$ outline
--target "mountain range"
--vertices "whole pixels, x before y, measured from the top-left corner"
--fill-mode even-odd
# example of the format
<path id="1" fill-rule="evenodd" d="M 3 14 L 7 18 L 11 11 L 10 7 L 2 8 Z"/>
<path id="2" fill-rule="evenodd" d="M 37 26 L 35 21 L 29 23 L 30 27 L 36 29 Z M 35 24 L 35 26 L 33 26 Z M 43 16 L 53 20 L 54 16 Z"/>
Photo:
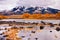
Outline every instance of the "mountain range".
<path id="1" fill-rule="evenodd" d="M 41 7 L 28 7 L 22 6 L 24 7 L 18 6 L 20 7 L 16 7 L 8 11 L 4 10 L 5 11 L 0 12 L 0 15 L 2 13 L 4 15 L 8 15 L 17 14 L 21 14 L 26 13 L 26 12 L 31 14 L 36 13 L 42 13 L 40 14 L 50 13 L 55 14 L 59 12 L 60 10 L 48 7 L 47 8 Z"/>

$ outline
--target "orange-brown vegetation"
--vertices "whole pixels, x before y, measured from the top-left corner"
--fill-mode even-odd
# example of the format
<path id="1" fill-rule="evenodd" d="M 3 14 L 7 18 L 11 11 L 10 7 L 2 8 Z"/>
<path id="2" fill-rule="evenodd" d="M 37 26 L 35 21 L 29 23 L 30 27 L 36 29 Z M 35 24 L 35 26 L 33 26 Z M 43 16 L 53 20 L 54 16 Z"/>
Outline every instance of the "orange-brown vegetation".
<path id="1" fill-rule="evenodd" d="M 28 13 L 24 13 L 22 16 L 23 20 L 24 18 L 28 19 L 31 15 Z"/>
<path id="2" fill-rule="evenodd" d="M 1 15 L 0 14 L 0 19 L 6 19 L 8 17 Z"/>
<path id="3" fill-rule="evenodd" d="M 32 14 L 32 17 L 35 19 L 40 19 L 42 16 L 42 14 Z"/>
<path id="4" fill-rule="evenodd" d="M 60 13 L 58 13 L 57 12 L 56 17 L 60 17 Z"/>
<path id="5" fill-rule="evenodd" d="M 46 14 L 34 13 L 35 14 L 24 13 L 22 17 L 22 18 L 27 19 L 25 18 L 30 19 L 60 19 L 60 13 L 54 14 L 44 13 Z"/>
<path id="6" fill-rule="evenodd" d="M 12 18 L 25 19 L 60 19 L 60 13 L 54 14 L 45 13 L 45 14 L 36 13 L 32 14 L 28 13 L 25 13 L 21 15 L 12 15 L 8 16 L 0 15 L 0 19 L 8 19 Z"/>
<path id="7" fill-rule="evenodd" d="M 17 35 L 16 32 L 17 34 L 19 29 L 8 29 L 10 30 L 6 32 L 3 34 L 8 35 L 7 39 L 14 40 L 19 40 L 17 39 Z"/>

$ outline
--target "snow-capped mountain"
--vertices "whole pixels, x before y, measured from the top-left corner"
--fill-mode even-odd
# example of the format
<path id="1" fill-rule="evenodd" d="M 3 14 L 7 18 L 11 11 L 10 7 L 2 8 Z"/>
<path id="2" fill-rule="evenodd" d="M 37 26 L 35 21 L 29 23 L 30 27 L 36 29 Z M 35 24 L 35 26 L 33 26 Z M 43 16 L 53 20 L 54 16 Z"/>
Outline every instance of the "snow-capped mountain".
<path id="1" fill-rule="evenodd" d="M 31 14 L 36 13 L 38 13 L 45 14 L 46 12 L 54 14 L 58 13 L 59 10 L 60 12 L 60 10 L 48 7 L 47 8 L 41 7 L 28 7 L 22 6 L 24 7 L 19 6 L 17 7 L 16 7 L 8 11 L 6 10 L 2 11 L 3 16 L 4 15 L 8 15 L 17 14 L 22 14 L 27 12 Z"/>
<path id="2" fill-rule="evenodd" d="M 12 9 L 12 12 L 18 13 L 22 13 L 26 12 L 31 13 L 37 13 L 35 12 L 40 13 L 46 13 L 44 12 L 52 13 L 56 13 L 60 10 L 48 7 L 47 8 L 41 7 L 27 7 L 27 9 L 24 5 L 23 7 L 17 7 Z"/>

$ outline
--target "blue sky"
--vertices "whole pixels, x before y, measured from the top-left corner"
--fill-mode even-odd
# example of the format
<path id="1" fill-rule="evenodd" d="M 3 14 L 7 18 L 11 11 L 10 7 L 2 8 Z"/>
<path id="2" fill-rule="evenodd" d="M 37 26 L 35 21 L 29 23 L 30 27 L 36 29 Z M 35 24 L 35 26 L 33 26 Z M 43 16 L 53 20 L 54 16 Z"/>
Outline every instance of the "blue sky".
<path id="1" fill-rule="evenodd" d="M 5 10 L 9 10 L 17 6 L 27 6 L 25 7 L 33 6 L 33 7 L 37 6 L 46 7 L 44 8 L 49 7 L 50 7 L 58 9 L 60 9 L 60 0 L 0 0 L 0 11 Z"/>

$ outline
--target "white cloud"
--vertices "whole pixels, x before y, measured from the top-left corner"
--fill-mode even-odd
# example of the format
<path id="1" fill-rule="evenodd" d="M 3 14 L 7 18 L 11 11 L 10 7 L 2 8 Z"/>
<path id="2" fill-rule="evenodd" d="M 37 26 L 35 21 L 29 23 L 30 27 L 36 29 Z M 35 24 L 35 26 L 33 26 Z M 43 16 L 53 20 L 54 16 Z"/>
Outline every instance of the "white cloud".
<path id="1" fill-rule="evenodd" d="M 16 6 L 18 1 L 16 0 L 4 0 L 6 1 L 2 0 L 4 1 L 0 1 L 0 11 L 5 10 L 9 10 L 15 7 Z"/>
<path id="2" fill-rule="evenodd" d="M 39 6 L 46 7 L 50 7 L 58 9 L 60 9 L 60 0 L 20 0 L 19 3 L 19 5 L 23 6 L 21 5 L 28 6 L 32 6 L 30 5 L 35 6 Z"/>
<path id="3" fill-rule="evenodd" d="M 33 6 L 37 6 L 50 7 L 60 9 L 60 5 L 58 4 L 60 4 L 60 0 L 0 0 L 0 10 L 6 10 L 4 9 L 9 10 L 15 7 L 16 6 L 27 6 L 25 7 Z"/>
<path id="4" fill-rule="evenodd" d="M 54 1 L 50 4 L 52 5 L 47 5 L 52 8 L 60 9 L 60 0 L 52 0 Z"/>

